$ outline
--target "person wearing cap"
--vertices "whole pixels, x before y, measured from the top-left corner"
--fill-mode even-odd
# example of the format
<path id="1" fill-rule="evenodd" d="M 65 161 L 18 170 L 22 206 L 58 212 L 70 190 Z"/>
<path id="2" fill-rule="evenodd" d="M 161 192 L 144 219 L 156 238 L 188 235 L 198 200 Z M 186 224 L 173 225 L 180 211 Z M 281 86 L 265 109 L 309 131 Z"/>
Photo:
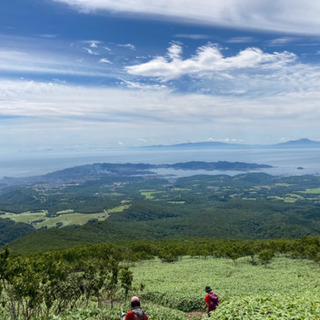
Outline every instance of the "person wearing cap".
<path id="1" fill-rule="evenodd" d="M 210 286 L 206 286 L 205 289 L 206 294 L 207 292 L 205 299 L 205 305 L 202 310 L 207 309 L 208 313 L 208 317 L 210 317 L 210 312 L 215 310 L 217 307 L 219 303 L 219 298 L 216 294 L 212 292 L 212 290 Z"/>
<path id="2" fill-rule="evenodd" d="M 140 304 L 140 300 L 137 296 L 135 296 L 130 299 L 131 309 L 127 314 L 125 318 L 125 320 L 138 320 L 136 319 L 143 320 L 148 320 L 148 316 L 146 315 L 145 310 L 141 308 Z"/>

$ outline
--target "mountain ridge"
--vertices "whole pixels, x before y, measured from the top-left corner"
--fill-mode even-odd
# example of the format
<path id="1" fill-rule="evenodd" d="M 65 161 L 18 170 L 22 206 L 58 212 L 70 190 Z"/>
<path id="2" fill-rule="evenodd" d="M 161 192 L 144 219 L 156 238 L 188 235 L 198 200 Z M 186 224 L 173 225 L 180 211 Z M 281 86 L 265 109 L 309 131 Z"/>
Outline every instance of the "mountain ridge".
<path id="1" fill-rule="evenodd" d="M 183 143 L 168 145 L 154 145 L 142 147 L 145 149 L 190 149 L 213 148 L 218 148 L 245 149 L 249 148 L 250 149 L 258 148 L 261 149 L 284 148 L 320 148 L 320 142 L 312 140 L 306 138 L 302 138 L 297 140 L 290 140 L 286 142 L 275 144 L 268 145 L 258 144 L 243 144 L 229 143 L 214 141 L 191 142 Z"/>

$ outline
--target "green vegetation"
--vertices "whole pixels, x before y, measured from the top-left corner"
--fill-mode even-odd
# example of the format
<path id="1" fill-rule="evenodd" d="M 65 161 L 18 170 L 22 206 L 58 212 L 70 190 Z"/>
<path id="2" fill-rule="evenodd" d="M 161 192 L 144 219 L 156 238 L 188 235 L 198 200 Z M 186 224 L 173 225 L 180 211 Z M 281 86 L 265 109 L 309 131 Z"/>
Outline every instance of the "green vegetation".
<path id="1" fill-rule="evenodd" d="M 154 194 L 159 193 L 161 193 L 165 191 L 160 191 L 152 190 L 150 191 L 140 191 L 141 195 L 145 197 L 145 199 L 150 200 L 150 199 L 154 199 L 155 198 Z"/>
<path id="2" fill-rule="evenodd" d="M 132 269 L 136 283 L 143 281 L 145 289 L 141 297 L 146 301 L 152 301 L 157 304 L 164 305 L 186 312 L 200 311 L 204 300 L 204 287 L 209 284 L 220 297 L 221 302 L 214 314 L 214 319 L 302 319 L 318 319 L 320 315 L 320 273 L 319 266 L 313 263 L 300 260 L 294 260 L 281 257 L 274 258 L 267 268 L 260 264 L 252 265 L 249 257 L 239 259 L 236 264 L 226 259 L 221 258 L 193 259 L 189 257 L 185 257 L 173 264 L 163 264 L 158 260 L 146 261 Z"/>
<path id="3" fill-rule="evenodd" d="M 108 210 L 107 212 L 109 213 L 113 213 L 122 212 L 125 210 L 130 208 L 130 205 L 123 205 L 116 207 Z"/>
<path id="4" fill-rule="evenodd" d="M 49 319 L 72 312 L 74 308 L 81 308 L 88 307 L 90 303 L 96 301 L 98 306 L 102 306 L 102 301 L 108 301 L 112 309 L 116 298 L 117 292 L 122 289 L 126 294 L 132 288 L 132 274 L 126 265 L 120 266 L 121 259 L 113 247 L 106 245 L 102 247 L 95 246 L 94 251 L 90 247 L 69 251 L 44 254 L 40 256 L 18 257 L 12 256 L 10 250 L 6 248 L 0 252 L 0 298 L 1 302 L 0 313 L 2 319 L 26 320 L 37 319 Z"/>
<path id="5" fill-rule="evenodd" d="M 310 194 L 320 194 L 320 188 L 313 188 L 311 189 L 307 189 L 305 192 L 305 193 Z"/>
<path id="6" fill-rule="evenodd" d="M 0 319 L 72 320 L 118 320 L 122 309 L 128 310 L 129 295 L 139 295 L 152 320 L 186 320 L 206 318 L 200 311 L 203 304 L 205 285 L 211 285 L 222 300 L 214 315 L 214 319 L 234 320 L 269 319 L 320 319 L 319 263 L 320 259 L 320 176 L 275 177 L 261 173 L 240 174 L 233 177 L 225 175 L 201 175 L 177 179 L 162 179 L 158 177 L 136 176 L 138 168 L 117 167 L 118 174 L 102 177 L 98 176 L 99 165 L 89 178 L 83 178 L 83 168 L 73 170 L 68 183 L 60 181 L 65 173 L 56 173 L 56 177 L 26 185 L 12 186 L 0 189 L 0 246 L 10 242 L 10 250 L 6 247 L 0 249 Z M 138 170 L 145 170 L 140 163 Z"/>
<path id="7" fill-rule="evenodd" d="M 0 247 L 11 241 L 12 241 L 16 239 L 35 232 L 35 229 L 30 225 L 22 223 L 15 223 L 15 222 L 8 219 L 4 219 L 0 218 Z"/>
<path id="8" fill-rule="evenodd" d="M 7 319 L 57 320 L 84 319 L 100 320 L 105 319 L 118 319 L 121 309 L 128 310 L 128 300 L 131 295 L 139 295 L 151 319 L 183 320 L 206 318 L 201 312 L 204 296 L 203 286 L 211 285 L 222 301 L 214 314 L 214 318 L 227 320 L 240 319 L 317 319 L 320 315 L 320 284 L 319 279 L 320 237 L 314 238 L 241 241 L 232 240 L 190 239 L 129 242 L 121 245 L 105 244 L 79 247 L 62 251 L 26 256 L 15 256 L 6 248 L 0 251 L 0 317 Z"/>
<path id="9" fill-rule="evenodd" d="M 39 212 L 25 212 L 18 214 L 6 212 L 1 212 L 1 217 L 5 219 L 9 219 L 14 221 L 15 222 L 20 222 L 30 224 L 32 225 L 36 223 L 35 222 L 40 220 L 43 221 L 45 216 L 46 216 L 46 212 L 45 211 L 41 211 Z"/>
<path id="10" fill-rule="evenodd" d="M 319 213 L 320 195 L 310 191 L 319 189 L 320 177 L 312 176 L 276 177 L 261 173 L 251 173 L 233 176 L 221 175 L 202 175 L 170 180 L 161 179 L 153 177 L 117 177 L 98 179 L 66 186 L 44 186 L 40 185 L 3 188 L 0 195 L 0 217 L 5 217 L 29 223 L 31 227 L 27 233 L 34 232 L 36 228 L 40 231 L 12 244 L 15 248 L 31 248 L 35 251 L 57 250 L 83 244 L 144 239 L 199 237 L 230 238 L 239 239 L 294 238 L 305 236 L 315 236 L 320 234 L 320 217 Z M 2 244 L 11 241 L 13 237 L 2 236 Z M 56 227 L 52 230 L 41 230 L 49 227 Z"/>
<path id="11" fill-rule="evenodd" d="M 70 225 L 84 225 L 90 220 L 104 221 L 108 218 L 110 213 L 122 212 L 123 210 L 128 209 L 131 205 L 123 205 L 98 213 L 76 213 L 71 209 L 59 211 L 54 215 L 48 215 L 47 211 L 31 212 L 23 212 L 19 214 L 6 212 L 2 212 L 2 217 L 5 219 L 9 219 L 15 222 L 20 222 L 32 225 L 37 229 L 49 228 L 56 227 L 64 227 Z"/>

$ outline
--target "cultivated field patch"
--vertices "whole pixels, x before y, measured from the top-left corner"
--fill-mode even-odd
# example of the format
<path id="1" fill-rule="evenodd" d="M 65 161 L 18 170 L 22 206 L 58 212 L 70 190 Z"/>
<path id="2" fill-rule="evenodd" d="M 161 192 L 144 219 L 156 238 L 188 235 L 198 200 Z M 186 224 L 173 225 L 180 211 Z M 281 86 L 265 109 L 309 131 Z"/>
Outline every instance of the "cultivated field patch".
<path id="1" fill-rule="evenodd" d="M 62 227 L 70 225 L 82 225 L 86 224 L 90 220 L 95 219 L 101 221 L 106 220 L 109 216 L 110 213 L 122 212 L 124 210 L 129 208 L 131 206 L 128 204 L 115 207 L 111 209 L 96 213 L 77 213 L 72 209 L 68 209 L 57 212 L 54 216 L 49 216 L 46 210 L 39 212 L 25 212 L 18 214 L 7 212 L 3 212 L 2 218 L 8 218 L 16 222 L 20 222 L 32 225 L 37 229 L 43 228 Z"/>

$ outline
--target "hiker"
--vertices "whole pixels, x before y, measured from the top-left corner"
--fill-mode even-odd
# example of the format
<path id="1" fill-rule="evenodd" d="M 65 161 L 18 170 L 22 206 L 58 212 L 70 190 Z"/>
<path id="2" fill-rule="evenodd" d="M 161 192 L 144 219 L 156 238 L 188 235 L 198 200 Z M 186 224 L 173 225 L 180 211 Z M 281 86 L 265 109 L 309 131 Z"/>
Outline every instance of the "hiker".
<path id="1" fill-rule="evenodd" d="M 202 310 L 207 309 L 208 315 L 209 318 L 210 316 L 210 312 L 215 310 L 217 307 L 219 303 L 219 298 L 216 294 L 212 292 L 212 290 L 210 286 L 206 286 L 205 289 L 205 291 L 207 294 L 205 298 L 205 303 L 206 303 Z"/>
<path id="2" fill-rule="evenodd" d="M 125 318 L 125 320 L 148 320 L 148 318 L 146 314 L 144 309 L 141 308 L 140 304 L 140 300 L 138 297 L 134 296 L 135 297 L 132 297 L 130 301 L 131 305 L 131 309 L 127 314 Z"/>

